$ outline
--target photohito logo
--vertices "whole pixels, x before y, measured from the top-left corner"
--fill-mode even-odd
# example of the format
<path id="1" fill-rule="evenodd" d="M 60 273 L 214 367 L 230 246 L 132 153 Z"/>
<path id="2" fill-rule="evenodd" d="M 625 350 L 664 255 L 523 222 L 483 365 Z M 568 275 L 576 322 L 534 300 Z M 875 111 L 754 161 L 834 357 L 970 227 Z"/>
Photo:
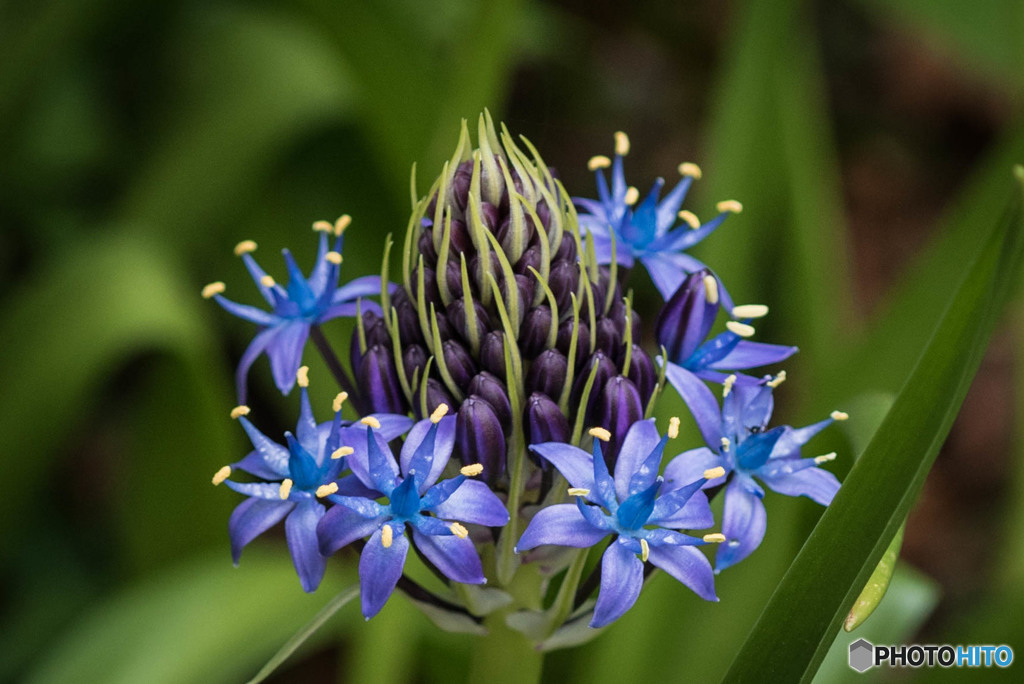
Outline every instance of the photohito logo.
<path id="1" fill-rule="evenodd" d="M 1012 648 L 1006 645 L 897 645 L 875 645 L 862 638 L 850 644 L 848 662 L 850 667 L 859 672 L 864 672 L 872 667 L 884 665 L 891 667 L 930 667 L 939 666 L 944 668 L 957 667 L 996 667 L 1005 668 L 1012 664 L 1014 655 Z"/>

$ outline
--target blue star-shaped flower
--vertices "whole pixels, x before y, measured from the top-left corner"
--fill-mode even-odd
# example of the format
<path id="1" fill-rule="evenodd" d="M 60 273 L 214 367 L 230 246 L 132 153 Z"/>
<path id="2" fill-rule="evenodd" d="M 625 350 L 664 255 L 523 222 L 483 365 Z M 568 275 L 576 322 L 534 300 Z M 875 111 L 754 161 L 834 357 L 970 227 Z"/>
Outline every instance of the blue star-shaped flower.
<path id="1" fill-rule="evenodd" d="M 700 491 L 708 476 L 717 477 L 721 469 L 699 474 L 688 482 L 663 480 L 658 473 L 668 437 L 660 437 L 652 419 L 634 423 L 627 433 L 616 462 L 614 477 L 608 471 L 599 443 L 610 435 L 603 429 L 590 430 L 595 437 L 592 455 L 572 445 L 554 441 L 529 447 L 557 468 L 571 485 L 570 494 L 577 497 L 577 504 L 559 504 L 542 508 L 533 518 L 516 546 L 517 553 L 545 544 L 582 548 L 591 547 L 609 535 L 617 535 L 602 556 L 600 590 L 590 627 L 600 627 L 615 621 L 636 602 L 643 584 L 644 564 L 647 560 L 664 570 L 705 599 L 717 601 L 710 562 L 695 546 L 721 540 L 720 534 L 695 538 L 675 530 L 707 528 L 714 523 L 706 496 Z M 669 436 L 674 436 L 678 423 L 674 420 Z"/>
<path id="2" fill-rule="evenodd" d="M 319 425 L 315 422 L 307 390 L 306 367 L 302 367 L 297 374 L 301 392 L 300 416 L 294 433 L 285 432 L 286 447 L 271 440 L 247 419 L 248 407 L 240 406 L 232 411 L 232 417 L 239 419 L 255 449 L 241 460 L 219 470 L 212 480 L 214 484 L 224 483 L 232 489 L 249 497 L 235 508 L 229 520 L 229 532 L 233 561 L 237 565 L 244 546 L 286 517 L 285 532 L 292 559 L 304 590 L 310 593 L 317 588 L 325 571 L 326 558 L 320 555 L 315 527 L 326 510 L 318 500 L 332 492 L 362 493 L 367 490 L 352 476 L 338 479 L 346 464 L 345 449 L 340 448 L 341 431 L 351 424 L 341 419 L 342 394 L 335 401 L 335 419 Z M 379 414 L 373 417 L 382 427 L 380 431 L 386 439 L 393 439 L 408 430 L 413 420 L 401 415 Z M 267 481 L 242 483 L 227 479 L 237 469 Z"/>
<path id="3" fill-rule="evenodd" d="M 703 225 L 691 211 L 679 211 L 692 181 L 701 177 L 701 169 L 693 163 L 680 164 L 681 181 L 659 202 L 664 179 L 659 178 L 643 201 L 637 206 L 639 192 L 625 183 L 622 160 L 629 149 L 629 139 L 620 131 L 616 135 L 616 152 L 614 162 L 603 156 L 593 157 L 587 166 L 596 173 L 599 200 L 573 197 L 573 201 L 583 212 L 579 217 L 579 226 L 589 232 L 593 238 L 598 264 L 610 264 L 613 259 L 612 243 L 615 242 L 615 261 L 626 267 L 632 267 L 637 259 L 643 263 L 662 296 L 667 299 L 677 290 L 686 274 L 707 268 L 702 262 L 683 252 L 701 241 L 721 225 L 728 215 L 743 210 L 738 202 L 731 200 L 718 203 L 719 214 Z M 723 285 L 720 294 L 728 309 L 732 309 L 732 300 Z M 602 169 L 612 168 L 610 189 Z M 675 227 L 677 219 L 683 222 Z"/>
<path id="4" fill-rule="evenodd" d="M 479 464 L 464 467 L 457 477 L 438 481 L 450 458 L 455 440 L 455 417 L 443 417 L 447 407 L 443 405 L 431 417 L 416 424 L 405 439 L 400 456 L 400 468 L 388 445 L 388 437 L 377 426 L 376 421 L 364 419 L 365 428 L 354 427 L 342 430 L 341 441 L 355 450 L 347 458 L 353 474 L 369 492 L 361 495 L 334 494 L 327 498 L 335 504 L 317 525 L 321 552 L 326 556 L 359 539 L 369 536 L 359 560 L 362 612 L 367 620 L 377 614 L 389 598 L 402 574 L 410 542 L 404 531 L 410 526 L 413 543 L 446 577 L 465 584 L 483 584 L 485 580 L 480 559 L 463 522 L 495 527 L 504 525 L 510 520 L 505 505 L 483 482 L 466 479 L 483 471 Z M 387 504 L 375 501 L 386 496 Z"/>
<path id="5" fill-rule="evenodd" d="M 717 549 L 716 572 L 744 559 L 760 545 L 766 530 L 766 512 L 762 500 L 765 491 L 753 478 L 758 479 L 774 491 L 789 496 L 806 496 L 822 505 L 828 506 L 840 485 L 836 477 L 818 466 L 836 457 L 834 453 L 814 458 L 801 458 L 801 447 L 815 435 L 836 420 L 846 420 L 846 413 L 834 411 L 829 418 L 803 428 L 784 426 L 766 429 L 773 410 L 773 388 L 782 380 L 778 376 L 774 379 L 767 378 L 757 385 L 736 385 L 726 382 L 722 410 L 706 385 L 695 379 L 681 391 L 696 420 L 707 446 L 685 452 L 668 464 L 663 475 L 667 482 L 686 483 L 710 468 L 720 467 L 732 474 L 726 487 L 722 529 L 727 541 Z M 727 482 L 724 476 L 706 482 L 705 488 L 714 487 Z"/>
<path id="6" fill-rule="evenodd" d="M 241 257 L 267 303 L 273 308 L 269 311 L 231 301 L 223 296 L 224 284 L 220 282 L 212 283 L 203 289 L 203 298 L 212 298 L 228 312 L 263 327 L 242 355 L 236 374 L 237 393 L 241 403 L 246 402 L 246 373 L 261 353 L 267 353 L 275 383 L 282 393 L 288 394 L 294 385 L 296 372 L 301 364 L 302 355 L 311 327 L 340 316 L 352 316 L 357 314 L 358 298 L 381 293 L 381 282 L 379 276 L 360 277 L 339 288 L 343 233 L 349 222 L 348 216 L 343 216 L 334 226 L 322 220 L 313 225 L 320 234 L 316 263 L 309 277 L 305 277 L 288 249 L 282 250 L 289 277 L 288 285 L 284 288 L 263 271 L 250 253 L 257 248 L 253 241 L 243 241 L 236 246 L 235 253 Z M 364 302 L 363 310 L 380 312 L 379 306 L 372 302 Z M 328 233 L 334 233 L 334 246 L 328 250 Z"/>

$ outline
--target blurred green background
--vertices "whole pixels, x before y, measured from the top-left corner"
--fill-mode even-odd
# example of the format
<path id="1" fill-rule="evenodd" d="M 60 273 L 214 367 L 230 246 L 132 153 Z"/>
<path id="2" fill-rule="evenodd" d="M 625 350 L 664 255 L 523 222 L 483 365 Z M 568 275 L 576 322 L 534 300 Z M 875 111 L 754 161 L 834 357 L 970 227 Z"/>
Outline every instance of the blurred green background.
<path id="1" fill-rule="evenodd" d="M 722 274 L 738 301 L 769 303 L 773 312 L 763 338 L 801 346 L 777 411 L 781 420 L 807 423 L 840 406 L 854 415 L 845 433 L 820 438 L 818 454 L 838 447 L 844 472 L 910 371 L 980 234 L 997 216 L 1009 191 L 1010 163 L 1024 160 L 1024 6 L 1017 0 L 881 0 L 598 3 L 501 0 L 486 3 L 396 0 L 205 1 L 44 0 L 0 3 L 0 419 L 4 450 L 0 461 L 0 680 L 43 682 L 234 682 L 248 677 L 354 573 L 343 561 L 332 562 L 325 587 L 311 597 L 301 593 L 280 535 L 262 538 L 231 568 L 225 524 L 238 496 L 209 485 L 212 472 L 246 452 L 245 436 L 226 415 L 233 404 L 233 367 L 253 330 L 198 297 L 202 284 L 221 278 L 243 302 L 256 293 L 230 248 L 241 239 L 255 239 L 267 270 L 281 273 L 275 252 L 289 245 L 303 264 L 314 254 L 311 221 L 353 215 L 345 257 L 347 277 L 377 272 L 385 233 L 403 234 L 409 208 L 409 168 L 417 163 L 420 193 L 456 143 L 459 121 L 485 108 L 534 142 L 574 195 L 594 194 L 586 159 L 611 152 L 613 130 L 626 130 L 633 140 L 626 177 L 641 188 L 682 161 L 700 162 L 706 173 L 686 205 L 704 217 L 719 199 L 738 198 L 746 208 L 697 252 Z M 876 641 L 1019 644 L 1024 631 L 1024 475 L 1019 454 L 1022 307 L 1017 302 L 1002 326 L 908 526 L 902 566 L 892 593 L 862 634 Z M 719 604 L 705 604 L 673 581 L 656 576 L 633 611 L 594 642 L 547 657 L 544 679 L 701 681 L 720 677 L 819 513 L 812 503 L 769 496 L 769 537 L 753 558 L 718 579 Z M 276 682 L 431 682 L 465 678 L 473 652 L 472 638 L 442 634 L 399 597 L 369 624 L 347 608 L 276 675 Z M 264 360 L 252 372 L 253 399 L 269 432 L 292 423 L 293 403 L 276 393 Z M 847 679 L 844 635 L 819 679 Z M 645 275 L 636 274 L 637 296 L 653 296 Z"/>

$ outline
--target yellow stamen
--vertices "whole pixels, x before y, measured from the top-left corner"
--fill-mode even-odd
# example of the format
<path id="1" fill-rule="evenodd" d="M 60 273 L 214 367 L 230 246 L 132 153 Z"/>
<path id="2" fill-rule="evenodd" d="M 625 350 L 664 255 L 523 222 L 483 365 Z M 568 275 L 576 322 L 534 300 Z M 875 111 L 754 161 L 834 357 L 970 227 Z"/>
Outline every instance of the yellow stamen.
<path id="1" fill-rule="evenodd" d="M 214 475 L 212 479 L 212 485 L 219 485 L 227 479 L 230 475 L 232 471 L 231 466 L 225 465 L 217 471 Z"/>
<path id="2" fill-rule="evenodd" d="M 726 324 L 727 329 L 732 332 L 741 337 L 747 338 L 753 336 L 755 332 L 755 330 L 753 326 L 735 321 L 730 320 Z"/>
<path id="3" fill-rule="evenodd" d="M 334 451 L 331 455 L 332 460 L 336 460 L 345 457 L 354 453 L 354 449 L 349 446 L 342 446 Z"/>
<path id="4" fill-rule="evenodd" d="M 631 206 L 635 204 L 639 198 L 639 192 L 636 187 L 630 186 L 627 190 L 624 198 L 625 204 Z"/>
<path id="5" fill-rule="evenodd" d="M 276 282 L 272 276 L 268 275 L 264 275 L 260 280 L 260 284 L 265 287 L 270 288 L 275 286 Z"/>
<path id="6" fill-rule="evenodd" d="M 684 162 L 679 165 L 678 170 L 680 175 L 693 177 L 695 179 L 701 179 L 702 175 L 702 170 L 696 163 Z"/>
<path id="7" fill-rule="evenodd" d="M 361 419 L 360 423 L 371 428 L 378 429 L 381 427 L 380 422 L 376 418 L 371 416 L 368 416 Z"/>
<path id="8" fill-rule="evenodd" d="M 333 231 L 334 227 L 329 221 L 322 220 L 318 220 L 313 223 L 312 227 L 314 231 L 321 232 L 329 232 Z"/>
<path id="9" fill-rule="evenodd" d="M 724 476 L 726 471 L 723 467 L 719 466 L 714 468 L 708 469 L 703 472 L 703 478 L 709 480 Z"/>
<path id="10" fill-rule="evenodd" d="M 628 154 L 630 149 L 630 140 L 626 133 L 619 131 L 614 134 L 615 144 L 615 153 L 619 156 L 624 156 Z"/>
<path id="11" fill-rule="evenodd" d="M 468 535 L 468 530 L 462 525 L 456 522 L 450 525 L 450 528 L 454 536 L 464 540 Z"/>
<path id="12" fill-rule="evenodd" d="M 731 441 L 726 437 L 721 437 L 721 442 L 722 450 L 728 452 L 731 445 Z"/>
<path id="13" fill-rule="evenodd" d="M 727 397 L 730 393 L 738 377 L 734 374 L 730 374 L 725 380 L 723 384 L 723 398 Z"/>
<path id="14" fill-rule="evenodd" d="M 296 381 L 300 388 L 304 388 L 308 387 L 309 382 L 308 377 L 308 373 L 309 369 L 308 366 L 301 366 L 298 370 L 296 374 Z"/>
<path id="15" fill-rule="evenodd" d="M 216 295 L 223 293 L 226 288 L 225 284 L 220 281 L 209 283 L 201 290 L 201 296 L 205 299 L 209 299 Z"/>
<path id="16" fill-rule="evenodd" d="M 833 411 L 830 415 L 831 418 L 836 421 L 843 421 L 848 420 L 849 416 L 846 412 L 838 411 Z"/>
<path id="17" fill-rule="evenodd" d="M 431 423 L 437 424 L 449 411 L 449 407 L 446 403 L 441 403 L 435 408 L 430 417 Z"/>
<path id="18" fill-rule="evenodd" d="M 352 220 L 349 215 L 346 214 L 339 217 L 336 221 L 334 225 L 334 232 L 336 236 L 340 236 L 347 228 L 351 224 Z"/>
<path id="19" fill-rule="evenodd" d="M 677 213 L 678 218 L 688 224 L 691 229 L 696 229 L 700 227 L 700 222 L 698 217 L 692 212 L 688 210 L 682 210 Z"/>
<path id="20" fill-rule="evenodd" d="M 764 317 L 768 313 L 769 309 L 766 305 L 754 304 L 735 306 L 732 311 L 733 317 L 738 319 L 742 318 L 747 319 Z"/>
<path id="21" fill-rule="evenodd" d="M 288 499 L 293 485 L 293 481 L 289 478 L 285 478 L 281 483 L 279 491 L 279 495 L 280 499 L 284 500 Z"/>
<path id="22" fill-rule="evenodd" d="M 461 474 L 467 477 L 474 477 L 480 475 L 483 471 L 483 465 L 479 463 L 463 466 L 460 470 Z"/>
<path id="23" fill-rule="evenodd" d="M 726 213 L 742 213 L 743 207 L 741 203 L 735 200 L 725 200 L 717 203 L 716 207 L 719 212 Z"/>
<path id="24" fill-rule="evenodd" d="M 709 543 L 721 543 L 725 542 L 726 538 L 724 534 L 718 533 L 711 533 L 703 536 L 703 541 Z"/>
<path id="25" fill-rule="evenodd" d="M 774 379 L 766 383 L 766 385 L 774 389 L 786 381 L 787 375 L 785 370 L 780 370 Z"/>
<path id="26" fill-rule="evenodd" d="M 831 461 L 835 460 L 837 456 L 836 452 L 830 452 L 830 453 L 818 456 L 814 458 L 815 463 L 818 465 Z"/>
<path id="27" fill-rule="evenodd" d="M 327 484 L 319 486 L 316 491 L 316 496 L 319 498 L 323 498 L 337 492 L 339 488 L 336 482 L 332 482 Z"/>
<path id="28" fill-rule="evenodd" d="M 242 416 L 247 416 L 251 410 L 248 406 L 244 405 L 240 405 L 233 408 L 230 413 L 230 417 L 233 419 L 236 419 Z"/>
<path id="29" fill-rule="evenodd" d="M 719 293 L 717 279 L 709 274 L 703 277 L 703 281 L 706 292 L 706 299 L 708 303 L 714 305 L 718 303 L 719 299 Z"/>
<path id="30" fill-rule="evenodd" d="M 340 265 L 342 262 L 342 255 L 339 253 L 334 251 L 330 251 L 325 254 L 325 259 L 330 263 L 336 265 Z"/>
<path id="31" fill-rule="evenodd" d="M 573 487 L 568 489 L 567 492 L 569 496 L 577 496 L 584 497 L 590 494 L 590 490 L 585 488 L 577 488 Z"/>
<path id="32" fill-rule="evenodd" d="M 678 437 L 680 424 L 680 418 L 674 416 L 669 419 L 669 426 L 667 434 L 670 439 L 674 439 Z"/>
<path id="33" fill-rule="evenodd" d="M 611 161 L 607 156 L 601 155 L 597 155 L 592 157 L 591 157 L 587 164 L 588 170 L 593 171 L 600 169 L 611 167 Z"/>
<path id="34" fill-rule="evenodd" d="M 337 394 L 333 401 L 332 409 L 336 413 L 341 411 L 343 403 L 348 399 L 348 393 L 343 391 Z"/>
<path id="35" fill-rule="evenodd" d="M 381 529 L 381 543 L 384 548 L 390 548 L 392 544 L 393 540 L 393 531 L 390 525 L 384 524 Z"/>
<path id="36" fill-rule="evenodd" d="M 600 427 L 594 427 L 589 430 L 588 434 L 602 441 L 606 442 L 610 441 L 611 437 L 611 433 L 607 429 Z"/>
<path id="37" fill-rule="evenodd" d="M 244 254 L 254 252 L 257 248 L 257 243 L 252 240 L 243 240 L 236 245 L 233 251 L 236 256 L 241 256 Z"/>
<path id="38" fill-rule="evenodd" d="M 650 548 L 648 542 L 644 539 L 640 539 L 641 551 L 641 558 L 643 562 L 647 562 L 650 552 Z"/>

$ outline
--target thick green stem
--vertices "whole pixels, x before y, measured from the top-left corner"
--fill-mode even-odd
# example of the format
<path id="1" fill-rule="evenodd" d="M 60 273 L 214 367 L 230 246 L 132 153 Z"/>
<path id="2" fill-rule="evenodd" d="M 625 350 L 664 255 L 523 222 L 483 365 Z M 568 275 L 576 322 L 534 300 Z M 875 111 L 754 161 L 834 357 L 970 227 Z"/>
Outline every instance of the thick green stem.
<path id="1" fill-rule="evenodd" d="M 488 635 L 475 640 L 473 644 L 472 659 L 468 681 L 473 682 L 485 681 L 491 684 L 534 684 L 540 681 L 543 656 L 524 635 L 507 627 L 505 623 L 505 611 L 497 611 L 486 618 L 484 624 L 488 631 Z"/>

